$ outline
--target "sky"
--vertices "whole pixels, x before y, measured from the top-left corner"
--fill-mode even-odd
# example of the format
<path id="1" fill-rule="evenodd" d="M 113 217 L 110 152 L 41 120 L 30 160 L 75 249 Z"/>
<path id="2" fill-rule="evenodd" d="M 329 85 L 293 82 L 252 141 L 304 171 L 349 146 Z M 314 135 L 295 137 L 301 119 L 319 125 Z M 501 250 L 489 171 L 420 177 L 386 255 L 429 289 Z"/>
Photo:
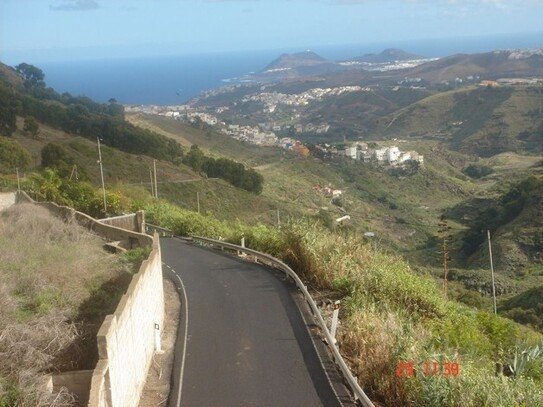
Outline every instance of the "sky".
<path id="1" fill-rule="evenodd" d="M 393 43 L 411 40 L 487 36 L 501 33 L 504 37 L 530 33 L 542 33 L 543 0 L 0 0 L 0 61 L 11 64 L 27 61 L 31 63 L 86 59 L 99 59 L 162 55 L 172 55 L 272 49 L 308 49 L 317 46 L 330 46 L 346 44 Z"/>

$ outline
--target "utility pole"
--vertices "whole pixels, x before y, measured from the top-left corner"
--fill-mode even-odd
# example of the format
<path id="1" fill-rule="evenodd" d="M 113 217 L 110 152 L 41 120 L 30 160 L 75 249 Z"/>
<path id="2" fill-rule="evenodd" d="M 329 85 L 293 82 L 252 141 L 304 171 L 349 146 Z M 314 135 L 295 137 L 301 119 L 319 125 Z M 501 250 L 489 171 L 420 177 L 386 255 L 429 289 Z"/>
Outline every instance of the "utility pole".
<path id="1" fill-rule="evenodd" d="M 104 215 L 107 216 L 107 206 L 106 193 L 104 180 L 103 169 L 101 153 L 100 139 L 98 137 L 97 139 L 98 151 L 99 159 L 98 161 L 100 166 L 101 180 L 103 192 L 103 193 Z"/>
<path id="2" fill-rule="evenodd" d="M 195 193 L 197 194 L 197 209 L 199 215 L 200 213 L 200 205 L 199 192 Z"/>
<path id="3" fill-rule="evenodd" d="M 151 189 L 151 193 L 153 197 L 155 196 L 155 192 L 153 179 L 153 175 L 151 167 L 149 167 L 150 181 Z"/>
<path id="4" fill-rule="evenodd" d="M 16 168 L 17 180 L 18 190 L 19 194 L 21 192 L 20 181 L 18 168 Z"/>
<path id="5" fill-rule="evenodd" d="M 452 228 L 448 225 L 446 217 L 442 215 L 438 224 L 441 228 L 437 231 L 443 235 L 443 257 L 444 279 L 443 286 L 444 296 L 446 300 L 448 296 L 448 261 L 450 260 L 449 255 L 449 250 L 447 244 L 451 237 L 449 233 Z"/>
<path id="6" fill-rule="evenodd" d="M 157 181 L 156 164 L 156 160 L 153 160 L 154 168 L 154 176 L 155 194 L 155 198 L 159 199 L 158 198 L 158 190 Z"/>
<path id="7" fill-rule="evenodd" d="M 487 230 L 487 234 L 489 250 L 490 264 L 491 269 L 492 287 L 493 298 L 494 312 L 496 316 L 497 314 L 496 296 L 495 283 L 493 264 L 492 250 L 491 241 L 491 237 L 490 230 Z"/>

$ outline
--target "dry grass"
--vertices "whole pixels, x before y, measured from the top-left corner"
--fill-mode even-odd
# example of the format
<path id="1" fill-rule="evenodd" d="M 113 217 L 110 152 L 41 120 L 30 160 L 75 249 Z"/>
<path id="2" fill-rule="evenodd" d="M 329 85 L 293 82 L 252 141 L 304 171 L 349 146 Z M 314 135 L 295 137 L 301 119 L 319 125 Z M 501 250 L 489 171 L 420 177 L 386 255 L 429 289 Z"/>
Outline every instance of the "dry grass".
<path id="1" fill-rule="evenodd" d="M 106 253 L 103 249 L 103 241 L 77 225 L 65 223 L 51 216 L 47 210 L 36 206 L 23 204 L 14 206 L 0 213 L 0 356 L 2 360 L 0 367 L 0 405 L 35 406 L 67 406 L 75 405 L 67 392 L 53 395 L 44 392 L 42 383 L 44 375 L 51 372 L 73 370 L 89 363 L 89 351 L 85 339 L 95 334 L 99 325 L 95 319 L 90 325 L 81 319 L 84 310 L 108 280 L 117 280 L 126 273 L 125 267 L 117 257 Z M 108 313 L 111 309 L 103 309 L 94 315 L 97 319 Z"/>

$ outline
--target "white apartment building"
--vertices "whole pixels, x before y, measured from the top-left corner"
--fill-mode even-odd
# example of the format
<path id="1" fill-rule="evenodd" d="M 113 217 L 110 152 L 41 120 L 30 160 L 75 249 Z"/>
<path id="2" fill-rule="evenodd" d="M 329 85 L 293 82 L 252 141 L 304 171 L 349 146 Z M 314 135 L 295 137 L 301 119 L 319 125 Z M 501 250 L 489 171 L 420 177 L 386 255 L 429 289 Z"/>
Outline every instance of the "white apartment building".
<path id="1" fill-rule="evenodd" d="M 383 149 L 379 149 L 373 150 L 373 158 L 378 161 L 385 161 L 386 156 L 388 149 L 386 148 L 381 148 Z"/>
<path id="2" fill-rule="evenodd" d="M 392 163 L 398 161 L 399 157 L 400 157 L 401 153 L 398 147 L 394 146 L 388 148 L 385 155 L 386 159 L 389 163 Z"/>
<path id="3" fill-rule="evenodd" d="M 355 160 L 357 159 L 357 146 L 355 145 L 356 146 L 352 146 L 345 148 L 345 156 Z"/>

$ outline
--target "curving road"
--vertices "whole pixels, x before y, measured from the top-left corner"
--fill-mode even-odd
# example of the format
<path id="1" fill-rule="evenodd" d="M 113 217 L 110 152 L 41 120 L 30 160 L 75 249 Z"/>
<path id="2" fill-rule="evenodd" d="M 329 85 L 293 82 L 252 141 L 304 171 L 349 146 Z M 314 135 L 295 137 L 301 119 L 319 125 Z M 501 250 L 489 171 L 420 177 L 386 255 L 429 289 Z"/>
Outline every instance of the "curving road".
<path id="1" fill-rule="evenodd" d="M 160 240 L 165 271 L 172 272 L 178 283 L 184 310 L 179 328 L 173 388 L 170 397 L 170 407 L 189 406 L 219 406 L 223 407 L 254 406 L 323 406 L 330 407 L 348 404 L 338 401 L 347 399 L 340 386 L 332 386 L 321 362 L 310 333 L 296 300 L 296 289 L 278 274 L 262 266 L 240 260 L 212 250 L 193 246 L 178 239 L 166 238 Z M 336 377 L 332 381 L 341 381 Z"/>

